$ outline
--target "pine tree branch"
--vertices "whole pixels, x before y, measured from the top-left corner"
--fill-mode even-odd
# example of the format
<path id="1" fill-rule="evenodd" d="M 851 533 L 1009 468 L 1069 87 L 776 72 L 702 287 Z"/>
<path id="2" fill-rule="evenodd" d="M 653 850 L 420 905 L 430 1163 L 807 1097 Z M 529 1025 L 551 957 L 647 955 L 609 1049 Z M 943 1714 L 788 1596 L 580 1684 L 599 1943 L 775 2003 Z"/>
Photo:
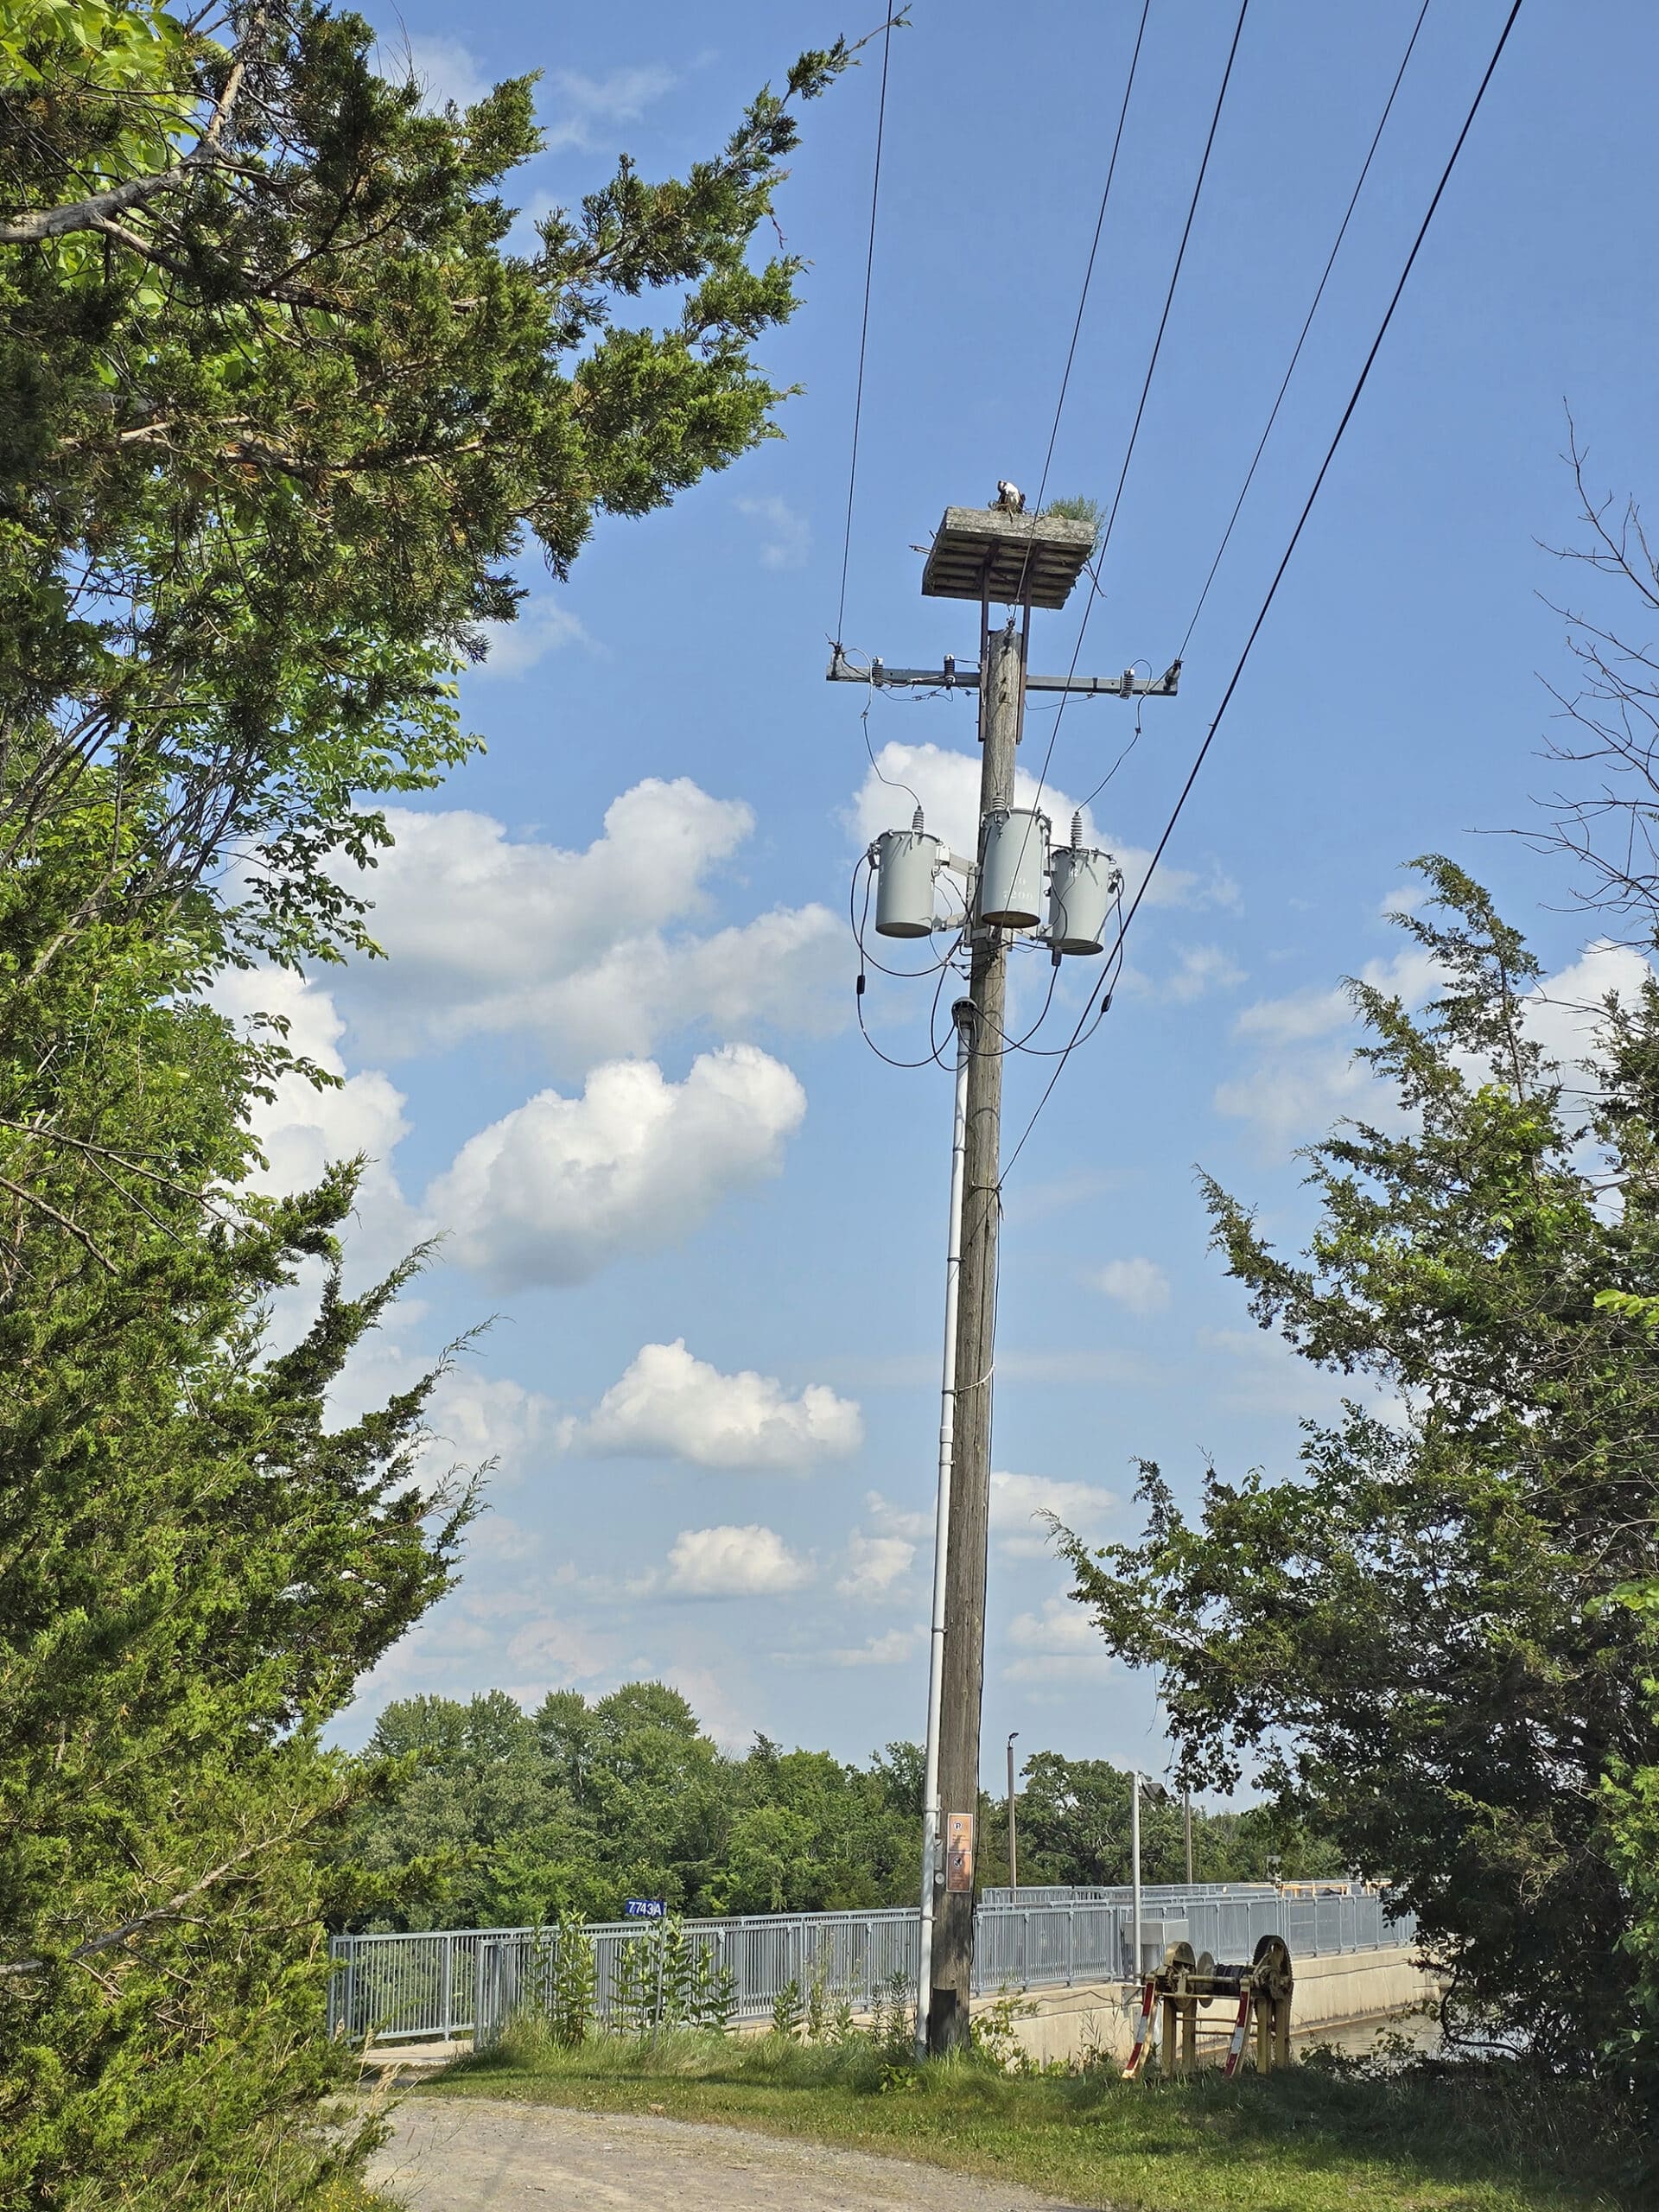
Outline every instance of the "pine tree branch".
<path id="1" fill-rule="evenodd" d="M 0 245 L 31 245 L 84 230 L 102 230 L 148 252 L 144 242 L 120 231 L 111 219 L 193 181 L 196 173 L 216 156 L 219 140 L 232 114 L 246 73 L 246 51 L 264 28 L 267 10 L 260 10 L 251 19 L 221 93 L 197 142 L 178 163 L 167 169 L 139 176 L 73 203 L 34 212 L 0 227 Z"/>
<path id="2" fill-rule="evenodd" d="M 163 1904 L 137 1915 L 81 1942 L 58 1961 L 39 1958 L 0 1963 L 0 1975 L 22 1975 L 46 1972 L 55 1964 L 80 1965 L 92 1957 L 123 1945 L 144 1929 L 162 1923 L 176 1923 L 187 1917 L 184 1908 L 237 1872 L 247 1860 L 294 1840 L 321 1820 L 343 1809 L 351 1801 L 351 1792 L 341 1789 L 323 1804 L 314 1807 L 276 1834 L 264 1836 L 246 1845 Z"/>

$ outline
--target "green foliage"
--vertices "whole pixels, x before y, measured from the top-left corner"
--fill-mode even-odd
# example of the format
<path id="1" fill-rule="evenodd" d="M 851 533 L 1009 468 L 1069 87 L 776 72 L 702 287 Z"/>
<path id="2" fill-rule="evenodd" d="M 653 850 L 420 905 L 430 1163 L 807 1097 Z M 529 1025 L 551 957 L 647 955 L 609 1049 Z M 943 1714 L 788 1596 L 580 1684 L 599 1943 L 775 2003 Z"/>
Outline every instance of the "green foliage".
<path id="1" fill-rule="evenodd" d="M 1289 1818 L 1312 1821 L 1364 1872 L 1393 1877 L 1452 1980 L 1451 2017 L 1523 2041 L 1564 2073 L 1599 2068 L 1612 2091 L 1659 2101 L 1652 1907 L 1659 1570 L 1659 1352 L 1646 1316 L 1606 1290 L 1649 1301 L 1659 1277 L 1659 990 L 1605 1014 L 1589 1100 L 1543 1058 L 1523 1008 L 1537 965 L 1479 888 L 1446 861 L 1425 861 L 1432 908 L 1403 922 L 1441 980 L 1421 1018 L 1370 986 L 1352 987 L 1373 1038 L 1365 1055 L 1396 1103 L 1388 1121 L 1344 1127 L 1308 1155 L 1321 1214 L 1303 1262 L 1276 1255 L 1239 1203 L 1209 1185 L 1217 1239 L 1260 1321 L 1321 1365 L 1365 1376 L 1390 1394 L 1390 1414 L 1352 1405 L 1335 1426 L 1308 1428 L 1299 1474 L 1209 1478 L 1196 1521 L 1181 1513 L 1155 1468 L 1145 1469 L 1146 1538 L 1095 1555 L 1068 1540 L 1077 1587 L 1113 1649 L 1159 1667 L 1166 1709 L 1189 1772 L 1216 1783 L 1252 1763 Z"/>
<path id="2" fill-rule="evenodd" d="M 973 2054 L 1001 2073 L 1023 2073 L 1033 2069 L 1019 2036 L 1017 2022 L 1035 2016 L 1037 2005 L 1005 1988 L 993 2000 L 977 2002 L 970 2015 L 969 2031 Z"/>
<path id="3" fill-rule="evenodd" d="M 805 2014 L 803 1995 L 798 1980 L 792 1977 L 776 1992 L 772 2008 L 772 2033 L 781 2037 L 795 2040 L 801 2033 Z"/>
<path id="4" fill-rule="evenodd" d="M 913 2047 L 915 2020 L 915 1992 L 911 1978 L 899 1971 L 883 1979 L 876 1986 L 870 2029 L 872 2040 L 888 2061 L 905 2061 Z"/>
<path id="5" fill-rule="evenodd" d="M 591 2031 L 594 2023 L 597 1990 L 596 1970 L 593 1942 L 583 1923 L 567 1916 L 559 1920 L 537 1962 L 537 1986 L 543 1992 L 543 2010 L 550 2031 L 559 2043 L 570 2046 L 580 2044 Z"/>
<path id="6" fill-rule="evenodd" d="M 1102 502 L 1089 496 L 1077 495 L 1058 498 L 1050 500 L 1041 512 L 1044 518 L 1086 522 L 1093 528 L 1097 543 L 1104 526 L 1106 511 Z"/>
<path id="7" fill-rule="evenodd" d="M 613 1959 L 607 2007 L 607 2024 L 613 2031 L 623 2036 L 639 2036 L 650 2027 L 655 2018 L 658 1991 L 657 1949 L 646 1928 L 618 1947 Z"/>
<path id="8" fill-rule="evenodd" d="M 3 1757 L 0 1758 L 0 2201 L 76 2202 L 102 2177 L 118 2177 L 134 2205 L 172 2203 L 181 2158 L 223 2195 L 265 2181 L 296 2199 L 351 2152 L 294 2126 L 338 2076 L 339 2059 L 317 2033 L 327 1964 L 319 1923 L 356 1899 L 320 1868 L 313 1846 L 369 1780 L 319 1746 L 319 1731 L 357 1679 L 447 1585 L 470 1503 L 467 1488 L 434 1491 L 414 1479 L 425 1386 L 345 1428 L 327 1424 L 324 1395 L 397 1285 L 350 1300 L 331 1285 L 315 1322 L 288 1354 L 260 1356 L 262 1305 L 306 1253 L 326 1253 L 353 1183 L 341 1175 L 310 1200 L 274 1210 L 262 1224 L 200 1236 L 188 1201 L 158 1193 L 150 1211 L 176 1237 L 149 1232 L 115 1275 L 66 1265 L 48 1230 L 22 1230 L 14 1249 L 29 1291 L 0 1307 L 0 1618 Z M 114 1192 L 86 1217 L 111 1245 L 130 1230 Z M 149 1069 L 163 1096 L 177 1062 Z"/>
<path id="9" fill-rule="evenodd" d="M 830 1990 L 830 1961 L 827 1949 L 816 1955 L 807 1988 L 804 2012 L 804 2032 L 807 2042 L 816 2044 L 844 2043 L 853 2031 L 851 2005 L 845 1997 L 832 1997 Z"/>
<path id="10" fill-rule="evenodd" d="M 631 1683 L 590 1704 L 576 1692 L 553 1693 L 531 1718 L 499 1692 L 463 1704 L 436 1698 L 395 1701 L 382 1713 L 369 1756 L 412 1763 L 402 1785 L 364 1810 L 345 1847 L 398 1887 L 400 1904 L 376 1923 L 407 1926 L 528 1925 L 567 1911 L 591 1920 L 617 1918 L 628 1896 L 658 1896 L 687 1914 L 830 1909 L 901 1901 L 912 1892 L 919 1818 L 918 1750 L 896 1745 L 863 1770 L 808 1751 L 785 1753 L 762 1738 L 742 1760 L 721 1755 L 681 1695 L 660 1684 Z"/>
<path id="11" fill-rule="evenodd" d="M 88 787 L 89 764 L 106 770 L 134 838 L 131 853 L 92 894 L 92 913 L 190 910 L 195 926 L 232 950 L 291 959 L 368 945 L 350 863 L 370 864 L 385 833 L 374 798 L 429 786 L 474 743 L 461 729 L 449 677 L 483 651 L 480 622 L 512 619 L 523 592 L 512 564 L 531 541 L 563 576 L 601 513 L 641 516 L 772 435 L 784 397 L 751 348 L 793 311 L 802 263 L 782 253 L 751 266 L 752 241 L 767 224 L 796 111 L 851 58 L 842 45 L 802 56 L 780 93 L 763 92 L 717 157 L 651 183 L 625 157 L 609 183 L 540 224 L 527 255 L 507 253 L 510 174 L 538 149 L 531 79 L 509 79 L 463 113 L 426 111 L 415 85 L 384 81 L 369 62 L 372 32 L 359 16 L 295 0 L 209 22 L 149 5 L 42 3 L 13 12 L 0 54 L 0 581 L 11 616 L 0 642 L 0 848 L 16 866 L 40 866 L 55 821 L 91 802 L 110 821 L 113 788 Z M 237 899 L 201 899 L 237 855 Z M 650 296 L 667 319 L 656 326 L 626 321 L 633 302 Z"/>
<path id="12" fill-rule="evenodd" d="M 470 750 L 451 680 L 523 596 L 514 564 L 533 543 L 563 576 L 601 513 L 643 515 L 773 433 L 780 399 L 751 350 L 794 306 L 795 259 L 749 260 L 805 101 L 851 59 L 841 46 L 805 57 L 683 181 L 646 182 L 628 165 L 523 256 L 506 252 L 506 180 L 537 147 L 528 77 L 441 116 L 372 69 L 368 25 L 308 0 L 189 14 L 141 0 L 14 0 L 0 6 L 0 2202 L 152 2210 L 348 2199 L 362 2129 L 322 2133 L 317 2104 L 347 2061 L 322 2038 L 323 1923 L 386 1917 L 405 1877 L 430 1893 L 468 1878 L 474 1828 L 433 1783 L 417 1729 L 359 1764 L 323 1751 L 320 1733 L 363 1675 L 449 1584 L 474 1499 L 468 1478 L 424 1476 L 426 1379 L 353 1423 L 332 1424 L 327 1394 L 411 1271 L 348 1298 L 339 1273 L 357 1166 L 283 1202 L 251 1193 L 250 1109 L 290 1061 L 279 1026 L 241 1039 L 207 999 L 227 963 L 334 957 L 368 946 L 358 873 L 385 840 L 377 799 L 429 787 Z M 534 1727 L 493 1707 L 459 1745 L 492 1789 L 483 1917 L 588 1908 L 588 1815 L 546 1777 Z M 270 1349 L 267 1310 L 304 1273 L 326 1287 L 296 1346 Z M 340 1837 L 352 1811 L 372 1843 L 378 1792 L 420 1845 L 359 1863 Z"/>
<path id="13" fill-rule="evenodd" d="M 1056 1751 L 1033 1752 L 1025 1763 L 1016 1813 L 1021 1884 L 1077 1885 L 1122 1885 L 1131 1880 L 1131 1776 L 1100 1760 L 1070 1760 Z M 1263 1804 L 1240 1812 L 1207 1813 L 1195 1808 L 1192 1819 L 1194 1878 L 1203 1883 L 1338 1875 L 1346 1871 L 1333 1844 L 1288 1822 L 1275 1808 Z M 1150 1883 L 1177 1883 L 1186 1878 L 1185 1827 L 1179 1795 L 1145 1780 L 1141 1788 L 1142 1878 Z M 991 1879 L 1006 1868 L 1006 1808 L 991 1800 L 986 1831 Z"/>
<path id="14" fill-rule="evenodd" d="M 396 1764 L 403 1777 L 363 1808 L 339 1849 L 375 1873 L 383 1895 L 357 1924 L 406 1927 L 529 1926 L 563 1916 L 613 1920 L 630 1895 L 660 1897 L 682 1913 L 700 1916 L 910 1904 L 914 1897 L 920 1824 L 920 1747 L 894 1743 L 862 1769 L 810 1751 L 784 1751 L 762 1737 L 742 1759 L 722 1756 L 680 1694 L 659 1684 L 631 1683 L 590 1704 L 577 1692 L 553 1693 L 531 1717 L 499 1691 L 463 1703 L 432 1696 L 395 1701 L 384 1709 L 368 1749 L 372 1764 Z M 1108 1765 L 1040 1751 L 1027 1759 L 1020 1802 L 1021 1878 L 1027 1884 L 1121 1883 L 1128 1880 L 1128 1775 Z M 1344 1872 L 1338 1850 L 1266 1806 L 1236 1814 L 1194 1814 L 1195 1875 L 1203 1881 Z M 1180 1806 L 1154 1785 L 1143 1787 L 1143 1863 L 1148 1881 L 1185 1878 Z M 983 1879 L 1000 1882 L 1005 1873 L 1005 1808 L 985 1802 Z"/>
<path id="15" fill-rule="evenodd" d="M 1617 2025 L 1611 2054 L 1615 2063 L 1631 2070 L 1650 2103 L 1656 2100 L 1655 2082 L 1659 2075 L 1659 1761 L 1637 1762 L 1617 1756 L 1610 1759 L 1601 1783 L 1601 1808 L 1611 1865 L 1627 1898 L 1628 1917 L 1620 1942 L 1631 1974 L 1629 2016 Z M 1643 1582 L 1624 1585 L 1612 1593 L 1611 1603 L 1644 1618 L 1650 1635 L 1659 1622 L 1659 1575 Z M 1649 1643 L 1638 1681 L 1639 1694 L 1645 1698 L 1656 1732 L 1659 1734 L 1659 1662 Z"/>

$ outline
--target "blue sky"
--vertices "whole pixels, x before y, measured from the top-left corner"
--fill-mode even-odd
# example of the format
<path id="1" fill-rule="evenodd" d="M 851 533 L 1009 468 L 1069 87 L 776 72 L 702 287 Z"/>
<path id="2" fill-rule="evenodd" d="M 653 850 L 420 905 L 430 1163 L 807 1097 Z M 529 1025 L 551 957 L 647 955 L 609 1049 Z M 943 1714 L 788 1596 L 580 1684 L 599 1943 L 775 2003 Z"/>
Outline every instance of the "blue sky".
<path id="1" fill-rule="evenodd" d="M 822 680 L 836 617 L 878 73 L 865 66 L 809 111 L 779 207 L 784 234 L 810 264 L 796 321 L 764 346 L 787 435 L 640 524 L 602 523 L 566 588 L 527 562 L 524 618 L 463 687 L 488 753 L 399 823 L 399 844 L 373 887 L 389 959 L 302 991 L 255 982 L 345 1088 L 282 1100 L 267 1131 L 279 1179 L 362 1146 L 378 1162 L 365 1191 L 353 1266 L 367 1270 L 434 1227 L 445 1256 L 353 1379 L 364 1395 L 414 1371 L 451 1337 L 498 1317 L 442 1390 L 437 1424 L 460 1457 L 498 1456 L 462 1587 L 377 1670 L 344 1726 L 359 1741 L 386 1697 L 675 1681 L 737 1745 L 754 1730 L 855 1756 L 921 1729 L 950 1096 L 936 1069 L 899 1072 L 850 1024 L 855 961 L 846 925 L 849 878 L 874 831 L 909 817 L 871 776 L 860 716 L 945 833 L 976 772 L 967 702 L 868 696 Z M 1108 1664 L 1030 1516 L 1052 1503 L 1102 1538 L 1132 1530 L 1135 1456 L 1191 1492 L 1209 1454 L 1225 1468 L 1288 1467 L 1300 1421 L 1335 1402 L 1252 1325 L 1207 1248 L 1196 1164 L 1259 1205 L 1275 1234 L 1306 1226 L 1295 1151 L 1363 1094 L 1335 985 L 1345 973 L 1422 988 L 1389 915 L 1414 855 L 1447 849 L 1497 888 L 1556 970 L 1581 951 L 1564 882 L 1515 838 L 1542 770 L 1564 579 L 1540 545 L 1573 533 L 1566 402 L 1621 496 L 1649 467 L 1656 328 L 1648 159 L 1658 24 L 1649 8 L 1531 0 L 1518 26 L 1358 412 L 1132 944 L 1128 974 L 1099 1036 L 1069 1065 L 1007 1187 L 994 1462 L 997 1470 L 984 1726 L 988 1777 L 1010 1727 L 1024 1745 L 1162 1763 L 1150 1683 Z M 1035 486 L 1137 18 L 1130 0 L 920 1 L 894 42 L 845 639 L 893 663 L 973 656 L 973 608 L 918 598 L 918 555 L 945 505 L 988 499 L 999 475 Z M 1162 669 L 1178 647 L 1416 12 L 1416 0 L 1255 0 L 1080 667 Z M 1134 874 L 1202 738 L 1507 10 L 1497 0 L 1437 0 L 1268 454 L 1186 656 L 1181 697 L 1147 708 L 1143 737 L 1093 809 L 1101 835 Z M 538 67 L 549 149 L 523 175 L 524 205 L 571 200 L 626 146 L 649 173 L 712 150 L 755 88 L 861 16 L 801 4 L 369 10 L 436 92 Z M 1051 478 L 1050 491 L 1110 496 L 1221 70 L 1230 0 L 1156 0 Z M 1115 758 L 1132 709 L 1086 702 L 1066 713 L 1047 775 L 1062 822 Z M 870 1018 L 898 1058 L 925 1051 L 931 986 L 875 980 Z M 1063 669 L 1082 605 L 1036 619 L 1033 664 Z M 1008 1131 L 1021 1128 L 1051 1063 L 1008 1068 Z M 1023 766 L 1052 725 L 1033 709 Z"/>

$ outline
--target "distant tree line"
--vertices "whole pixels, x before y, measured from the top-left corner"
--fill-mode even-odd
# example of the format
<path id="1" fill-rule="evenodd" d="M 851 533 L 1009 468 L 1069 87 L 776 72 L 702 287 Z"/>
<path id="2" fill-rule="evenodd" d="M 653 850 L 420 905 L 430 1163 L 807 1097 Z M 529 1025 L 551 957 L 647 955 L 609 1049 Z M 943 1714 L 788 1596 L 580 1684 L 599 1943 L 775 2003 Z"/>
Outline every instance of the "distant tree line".
<path id="1" fill-rule="evenodd" d="M 462 1700 L 428 1695 L 392 1702 L 381 1714 L 365 1758 L 369 1769 L 390 1778 L 355 1816 L 340 1847 L 370 1878 L 352 1927 L 527 1925 L 567 1915 L 607 1920 L 632 1896 L 655 1897 L 693 1916 L 842 1909 L 912 1903 L 917 1891 L 923 1770 L 919 1746 L 894 1741 L 861 1767 L 822 1751 L 785 1750 L 763 1735 L 741 1758 L 722 1753 L 679 1692 L 642 1681 L 590 1702 L 577 1692 L 553 1693 L 531 1714 L 500 1690 Z M 1027 1760 L 1016 1807 L 1021 1885 L 1117 1883 L 1129 1879 L 1130 1778 L 1109 1764 L 1042 1750 Z M 1236 1813 L 1193 1813 L 1195 1876 L 1201 1880 L 1249 1880 L 1341 1872 L 1334 1847 L 1255 1806 Z M 1147 1881 L 1183 1879 L 1185 1848 L 1179 1800 L 1154 1787 L 1144 1791 L 1141 1859 Z M 1006 1808 L 999 1798 L 982 1801 L 981 1880 L 993 1885 L 1007 1881 Z"/>

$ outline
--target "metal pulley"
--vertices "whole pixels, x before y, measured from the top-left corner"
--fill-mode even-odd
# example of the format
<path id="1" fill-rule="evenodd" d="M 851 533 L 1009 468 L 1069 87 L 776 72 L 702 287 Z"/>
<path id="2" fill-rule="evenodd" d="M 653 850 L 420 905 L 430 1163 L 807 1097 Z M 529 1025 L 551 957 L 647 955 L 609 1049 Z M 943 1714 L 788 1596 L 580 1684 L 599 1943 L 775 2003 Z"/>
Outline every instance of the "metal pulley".
<path id="1" fill-rule="evenodd" d="M 1197 2064 L 1198 2011 L 1221 1998 L 1236 2001 L 1236 2012 L 1228 2039 L 1225 2070 L 1230 2075 L 1239 2068 L 1252 2019 L 1255 2029 L 1255 2068 L 1262 2074 L 1289 2063 L 1294 1972 L 1289 1950 L 1282 1936 L 1269 1934 L 1260 1937 L 1249 1964 L 1218 1962 L 1207 1952 L 1196 1958 L 1190 1944 L 1181 1941 L 1170 1945 L 1158 1970 L 1145 1980 L 1134 2050 L 1125 2073 L 1136 2075 L 1150 2046 L 1154 2010 L 1160 2011 L 1160 2063 L 1166 2075 L 1185 2074 Z"/>

